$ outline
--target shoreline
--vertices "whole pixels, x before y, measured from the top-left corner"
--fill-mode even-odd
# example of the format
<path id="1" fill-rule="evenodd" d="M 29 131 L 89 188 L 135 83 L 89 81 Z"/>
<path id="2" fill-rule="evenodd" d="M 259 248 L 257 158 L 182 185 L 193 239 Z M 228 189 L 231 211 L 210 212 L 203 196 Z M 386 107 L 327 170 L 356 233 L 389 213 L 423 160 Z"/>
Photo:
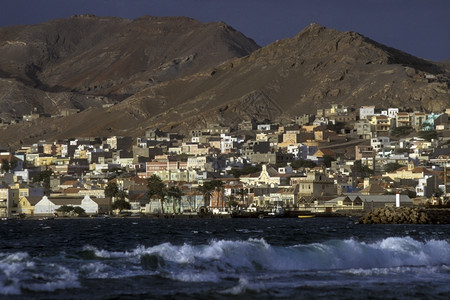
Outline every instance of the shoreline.
<path id="1" fill-rule="evenodd" d="M 195 213 L 179 214 L 166 213 L 162 214 L 116 215 L 97 215 L 75 216 L 34 216 L 18 217 L 2 218 L 1 221 L 16 220 L 72 220 L 113 219 L 149 219 L 153 220 L 176 219 L 256 219 L 267 219 L 296 218 L 300 219 L 319 218 L 357 218 L 356 223 L 361 224 L 450 224 L 450 208 L 442 208 L 402 207 L 398 208 L 392 207 L 383 207 L 370 212 L 356 211 L 341 211 L 329 213 L 325 212 L 315 213 L 308 211 L 288 211 L 283 214 L 273 214 L 266 212 L 240 212 L 229 214 Z"/>

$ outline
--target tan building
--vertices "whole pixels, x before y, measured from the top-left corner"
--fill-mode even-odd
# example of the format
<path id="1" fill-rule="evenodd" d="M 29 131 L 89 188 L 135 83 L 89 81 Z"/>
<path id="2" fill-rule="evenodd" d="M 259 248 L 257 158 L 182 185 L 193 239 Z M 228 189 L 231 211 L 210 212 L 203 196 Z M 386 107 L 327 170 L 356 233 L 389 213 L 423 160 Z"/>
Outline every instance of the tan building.
<path id="1" fill-rule="evenodd" d="M 168 159 L 161 161 L 157 161 L 147 162 L 146 165 L 146 176 L 149 177 L 157 172 L 164 171 L 171 171 L 181 169 L 187 169 L 187 162 L 181 161 L 172 161 Z"/>
<path id="2" fill-rule="evenodd" d="M 291 185 L 298 185 L 298 196 L 302 197 L 303 196 L 312 196 L 316 197 L 323 196 L 331 196 L 336 194 L 336 187 L 333 180 L 329 178 L 324 174 L 320 173 L 310 173 L 305 177 L 295 177 L 291 178 Z"/>
<path id="3" fill-rule="evenodd" d="M 283 148 L 294 145 L 298 145 L 300 139 L 299 132 L 297 131 L 288 131 L 282 135 L 282 137 L 283 141 L 280 143 L 278 143 L 278 147 Z"/>
<path id="4" fill-rule="evenodd" d="M 391 128 L 391 122 L 389 118 L 387 116 L 383 115 L 379 115 L 375 116 L 368 116 L 369 122 L 370 122 L 371 132 L 377 136 L 388 136 Z"/>
<path id="5" fill-rule="evenodd" d="M 17 213 L 22 214 L 24 214 L 28 216 L 33 216 L 34 214 L 34 208 L 37 203 L 42 199 L 42 197 L 36 196 L 34 197 L 22 197 L 19 201 L 17 207 Z"/>
<path id="6" fill-rule="evenodd" d="M 386 175 L 395 180 L 396 179 L 413 179 L 417 180 L 421 178 L 424 178 L 425 175 L 436 175 L 436 173 L 427 169 L 424 167 L 415 167 L 414 168 L 412 164 L 410 164 L 406 167 L 402 167 L 393 172 L 389 173 L 386 173 Z"/>

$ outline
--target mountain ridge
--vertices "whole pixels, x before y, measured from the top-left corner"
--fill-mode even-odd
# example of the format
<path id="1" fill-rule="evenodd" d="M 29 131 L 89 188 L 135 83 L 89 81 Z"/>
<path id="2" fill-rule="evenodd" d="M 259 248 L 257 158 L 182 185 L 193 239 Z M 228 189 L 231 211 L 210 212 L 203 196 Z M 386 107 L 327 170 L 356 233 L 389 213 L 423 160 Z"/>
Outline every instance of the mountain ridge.
<path id="1" fill-rule="evenodd" d="M 132 20 L 109 17 L 100 18 L 90 15 L 83 15 L 69 18 L 52 20 L 41 24 L 0 28 L 0 76 L 4 79 L 14 79 L 45 92 L 66 92 L 73 93 L 74 103 L 80 103 L 85 95 L 92 97 L 103 97 L 104 104 L 113 103 L 123 100 L 141 88 L 178 77 L 193 74 L 205 68 L 213 66 L 229 58 L 245 55 L 260 47 L 254 42 L 224 23 L 203 23 L 187 17 L 157 17 L 145 16 Z M 21 113 L 33 111 L 31 105 Z M 7 117 L 3 108 L 0 117 Z M 78 105 L 81 110 L 89 106 Z M 42 108 L 38 106 L 37 111 L 43 113 Z M 2 99 L 0 94 L 0 108 L 2 108 Z M 70 102 L 65 104 L 69 107 L 74 105 Z"/>
<path id="2" fill-rule="evenodd" d="M 302 113 L 314 113 L 317 108 L 324 108 L 333 103 L 342 103 L 355 110 L 362 105 L 375 105 L 380 108 L 395 107 L 438 112 L 450 105 L 449 84 L 449 67 L 444 64 L 434 63 L 381 44 L 353 31 L 343 32 L 326 28 L 318 24 L 312 24 L 293 37 L 278 41 L 262 48 L 256 48 L 250 53 L 221 61 L 189 74 L 184 74 L 142 85 L 138 78 L 119 87 L 130 90 L 128 94 L 119 89 L 125 97 L 118 102 L 109 99 L 96 101 L 100 103 L 116 103 L 111 107 L 85 108 L 80 114 L 50 121 L 50 125 L 43 125 L 44 121 L 36 121 L 35 127 L 43 126 L 46 133 L 31 133 L 18 125 L 7 130 L 22 131 L 30 135 L 26 140 L 67 138 L 77 136 L 142 135 L 146 129 L 155 127 L 184 132 L 190 129 L 203 127 L 208 123 L 221 123 L 233 126 L 243 120 L 256 119 L 289 120 Z M 220 22 L 207 33 L 215 35 L 235 30 Z M 93 98 L 106 97 L 112 94 L 93 93 Z M 8 142 L 8 133 L 4 132 L 4 138 L 0 139 L 0 143 Z M 177 62 L 169 60 L 168 67 L 172 69 Z M 163 69 L 168 66 L 164 65 L 157 66 Z M 150 18 L 145 17 L 137 23 Z"/>

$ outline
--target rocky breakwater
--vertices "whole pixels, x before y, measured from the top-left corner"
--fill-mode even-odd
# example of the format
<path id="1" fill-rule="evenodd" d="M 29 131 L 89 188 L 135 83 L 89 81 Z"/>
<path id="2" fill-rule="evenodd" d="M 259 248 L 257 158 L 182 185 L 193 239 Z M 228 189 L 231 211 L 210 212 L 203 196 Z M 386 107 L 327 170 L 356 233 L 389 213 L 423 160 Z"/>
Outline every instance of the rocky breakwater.
<path id="1" fill-rule="evenodd" d="M 362 224 L 450 224 L 450 209 L 439 209 L 403 207 L 386 207 L 377 209 L 362 216 L 357 223 Z"/>

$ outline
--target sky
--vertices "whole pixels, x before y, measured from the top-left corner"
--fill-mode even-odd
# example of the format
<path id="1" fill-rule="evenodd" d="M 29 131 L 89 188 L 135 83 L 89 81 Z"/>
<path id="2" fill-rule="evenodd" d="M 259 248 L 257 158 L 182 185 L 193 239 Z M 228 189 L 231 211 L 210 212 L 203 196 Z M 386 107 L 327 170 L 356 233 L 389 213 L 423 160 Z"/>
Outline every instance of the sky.
<path id="1" fill-rule="evenodd" d="M 277 40 L 292 37 L 313 22 L 342 31 L 354 31 L 388 46 L 396 48 L 419 57 L 435 61 L 450 59 L 450 0 L 0 0 L 0 27 L 16 25 L 41 23 L 52 19 L 69 17 L 78 14 L 93 14 L 99 16 L 113 16 L 133 19 L 143 15 L 160 16 L 187 16 L 203 22 L 212 22 L 223 21 L 254 40 L 262 47 Z"/>

